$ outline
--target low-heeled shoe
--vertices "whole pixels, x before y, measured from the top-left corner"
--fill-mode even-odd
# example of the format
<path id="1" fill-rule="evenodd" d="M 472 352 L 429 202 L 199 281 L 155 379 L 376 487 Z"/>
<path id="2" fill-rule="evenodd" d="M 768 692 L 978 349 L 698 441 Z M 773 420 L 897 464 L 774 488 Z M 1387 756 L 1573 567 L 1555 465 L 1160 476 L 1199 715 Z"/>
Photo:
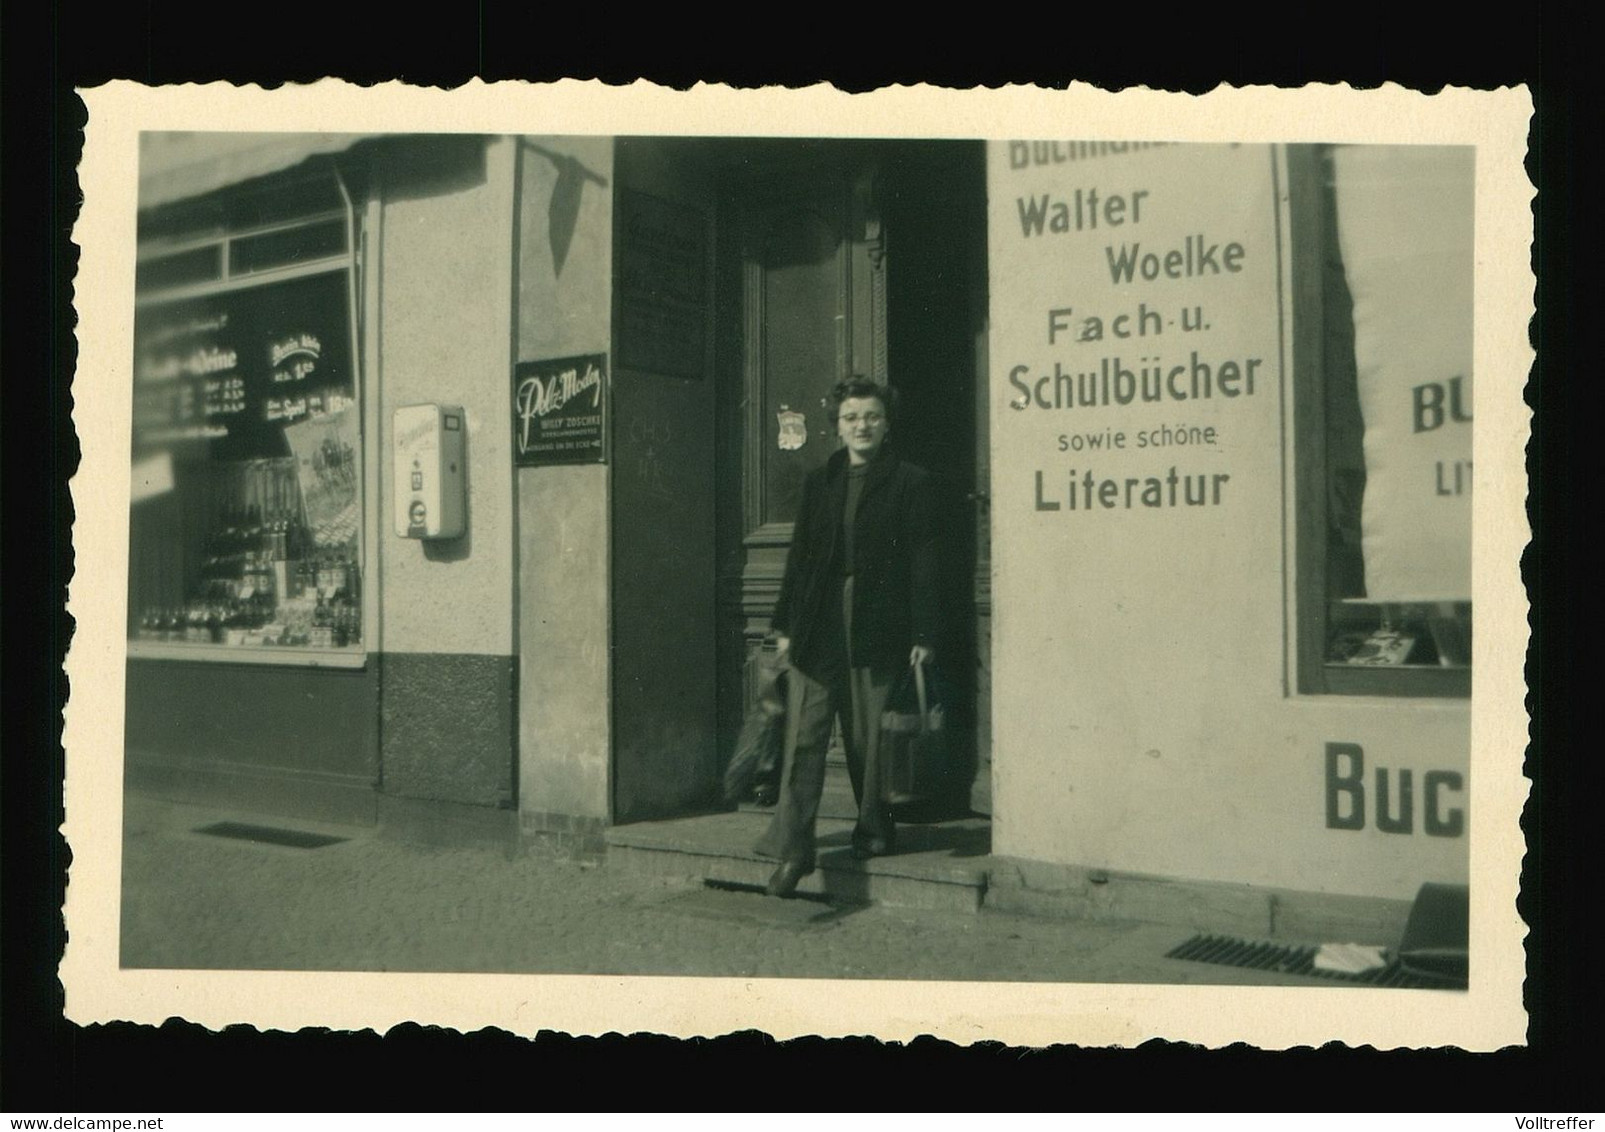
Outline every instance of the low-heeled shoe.
<path id="1" fill-rule="evenodd" d="M 779 897 L 788 897 L 793 895 L 801 879 L 814 871 L 815 867 L 813 862 L 786 861 L 781 863 L 770 877 L 765 889 L 767 895 Z"/>

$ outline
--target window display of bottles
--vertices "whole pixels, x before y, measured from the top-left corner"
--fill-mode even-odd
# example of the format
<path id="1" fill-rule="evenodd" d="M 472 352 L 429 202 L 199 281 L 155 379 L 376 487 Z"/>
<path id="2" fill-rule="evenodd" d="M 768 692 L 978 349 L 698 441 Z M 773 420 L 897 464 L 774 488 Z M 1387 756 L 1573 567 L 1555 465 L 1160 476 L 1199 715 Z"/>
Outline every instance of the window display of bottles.
<path id="1" fill-rule="evenodd" d="M 151 606 L 141 611 L 136 633 L 140 640 L 253 647 L 351 648 L 362 645 L 360 574 L 355 544 L 321 546 L 312 539 L 296 507 L 266 508 L 252 504 L 224 506 L 201 541 L 197 578 L 182 606 Z"/>

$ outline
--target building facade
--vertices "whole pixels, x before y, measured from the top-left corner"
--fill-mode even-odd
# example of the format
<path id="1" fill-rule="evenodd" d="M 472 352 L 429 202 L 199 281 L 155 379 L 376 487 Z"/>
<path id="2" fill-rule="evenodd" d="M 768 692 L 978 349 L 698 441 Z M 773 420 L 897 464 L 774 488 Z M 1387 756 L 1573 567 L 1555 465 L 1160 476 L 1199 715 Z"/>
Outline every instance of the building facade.
<path id="1" fill-rule="evenodd" d="M 898 448 L 936 474 L 944 535 L 942 668 L 954 685 L 964 782 L 936 808 L 991 816 L 997 887 L 1073 895 L 1113 874 L 1299 895 L 1359 909 L 1407 900 L 1422 882 L 1466 883 L 1469 738 L 1470 151 L 1027 142 L 230 134 L 145 136 L 142 147 L 126 741 L 129 786 L 326 819 L 455 822 L 595 840 L 605 827 L 718 809 L 722 771 L 751 697 L 804 476 L 834 450 L 823 398 L 838 378 L 865 373 L 899 388 Z"/>

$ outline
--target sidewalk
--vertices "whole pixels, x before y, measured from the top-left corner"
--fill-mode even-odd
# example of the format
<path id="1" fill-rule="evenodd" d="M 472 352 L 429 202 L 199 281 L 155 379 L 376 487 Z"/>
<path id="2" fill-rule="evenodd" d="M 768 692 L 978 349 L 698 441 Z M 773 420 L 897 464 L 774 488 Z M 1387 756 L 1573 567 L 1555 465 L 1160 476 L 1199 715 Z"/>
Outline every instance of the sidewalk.
<path id="1" fill-rule="evenodd" d="M 1186 927 L 1038 919 L 993 911 L 965 912 L 827 903 L 824 898 L 779 900 L 754 892 L 656 877 L 612 862 L 540 849 L 442 848 L 404 842 L 373 828 L 329 826 L 188 806 L 130 794 L 125 811 L 121 945 L 123 966 L 165 968 L 487 972 L 959 980 L 1316 985 L 1342 991 L 1328 980 L 1166 959 L 1164 954 L 1195 934 Z M 228 819 L 343 838 L 317 848 L 295 848 L 203 834 L 198 829 Z"/>

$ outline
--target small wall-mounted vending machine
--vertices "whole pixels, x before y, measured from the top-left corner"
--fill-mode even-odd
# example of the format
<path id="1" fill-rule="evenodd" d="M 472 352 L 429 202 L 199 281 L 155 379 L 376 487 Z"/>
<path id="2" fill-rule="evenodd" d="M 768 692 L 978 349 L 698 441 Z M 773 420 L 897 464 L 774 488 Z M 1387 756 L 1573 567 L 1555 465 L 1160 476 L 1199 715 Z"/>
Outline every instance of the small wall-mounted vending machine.
<path id="1" fill-rule="evenodd" d="M 466 528 L 465 416 L 460 406 L 421 404 L 396 408 L 393 421 L 394 514 L 395 532 L 398 537 L 426 539 L 452 539 L 464 535 Z"/>

